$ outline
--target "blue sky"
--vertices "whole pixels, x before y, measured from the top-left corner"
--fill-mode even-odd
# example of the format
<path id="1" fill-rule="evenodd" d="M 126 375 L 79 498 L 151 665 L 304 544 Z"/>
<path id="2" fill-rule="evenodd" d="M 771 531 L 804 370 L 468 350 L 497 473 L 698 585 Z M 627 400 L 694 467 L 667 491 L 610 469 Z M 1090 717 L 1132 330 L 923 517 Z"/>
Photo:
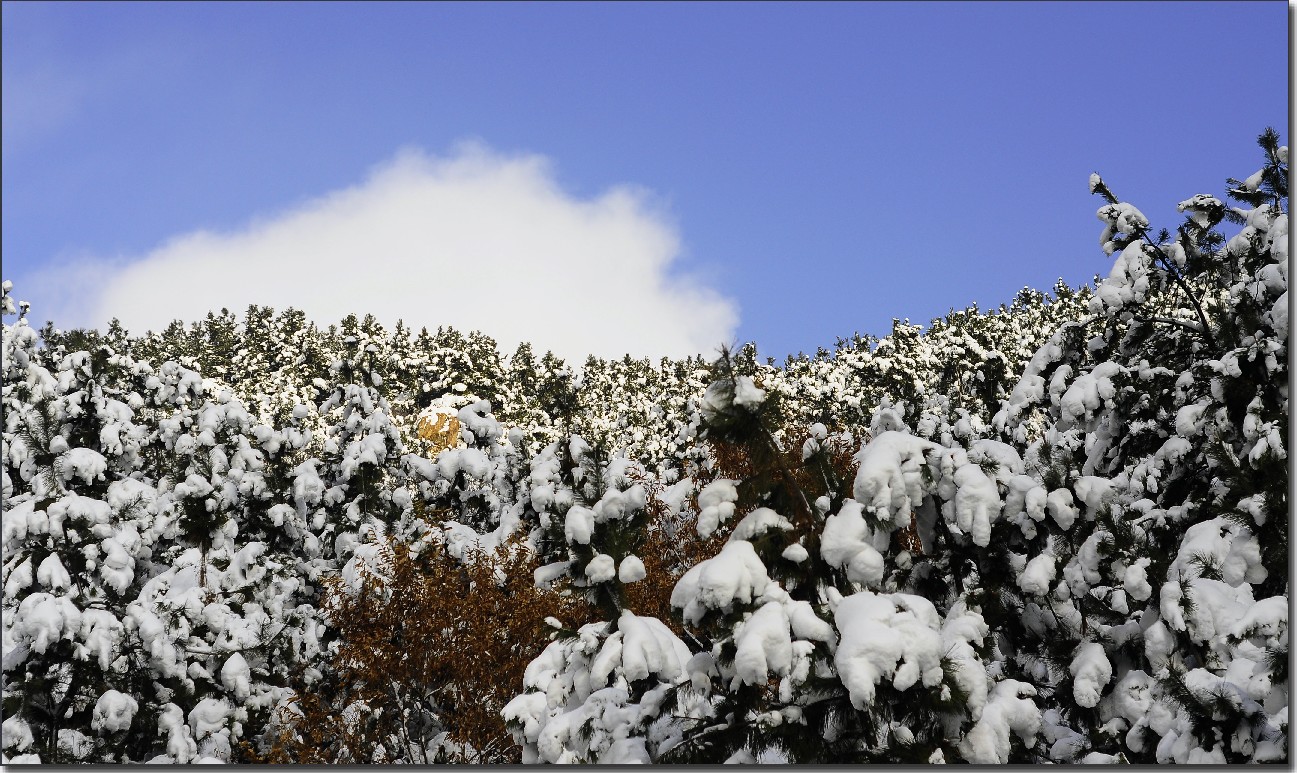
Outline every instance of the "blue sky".
<path id="1" fill-rule="evenodd" d="M 5 278 L 63 328 L 120 315 L 135 328 L 169 314 L 202 315 L 205 305 L 295 304 L 318 316 L 352 311 L 404 316 L 418 324 L 485 328 L 506 344 L 525 336 L 564 354 L 626 345 L 636 354 L 680 353 L 720 337 L 756 341 L 764 355 L 816 350 L 856 331 L 885 334 L 895 316 L 923 321 L 974 301 L 993 308 L 1026 285 L 1047 289 L 1059 276 L 1075 285 L 1109 269 L 1086 180 L 1097 169 L 1116 193 L 1168 228 L 1177 224 L 1176 202 L 1256 171 L 1261 160 L 1253 138 L 1269 124 L 1288 136 L 1288 8 L 1286 3 L 440 4 L 54 4 L 5 2 L 3 12 L 3 249 Z M 442 228 L 420 230 L 456 202 L 465 209 Z M 257 270 L 291 253 L 281 271 L 260 279 Z"/>

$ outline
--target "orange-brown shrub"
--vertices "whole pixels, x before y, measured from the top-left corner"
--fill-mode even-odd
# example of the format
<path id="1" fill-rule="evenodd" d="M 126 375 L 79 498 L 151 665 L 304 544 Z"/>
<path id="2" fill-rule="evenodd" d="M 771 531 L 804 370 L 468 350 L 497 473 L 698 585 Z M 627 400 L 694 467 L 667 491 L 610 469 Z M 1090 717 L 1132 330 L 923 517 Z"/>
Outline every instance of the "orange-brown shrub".
<path id="1" fill-rule="evenodd" d="M 549 627 L 542 622 L 550 615 L 572 628 L 590 621 L 591 611 L 579 597 L 561 588 L 538 589 L 533 581 L 536 558 L 515 540 L 489 553 L 479 552 L 462 563 L 438 548 L 416 557 L 402 544 L 388 543 L 381 549 L 389 568 L 380 577 L 369 573 L 359 593 L 350 593 L 336 577 L 328 583 L 322 610 L 340 638 L 330 672 L 322 682 L 297 691 L 296 711 L 282 711 L 272 745 L 264 754 L 244 748 L 248 761 L 276 763 L 390 762 L 519 763 L 520 753 L 506 730 L 499 711 L 522 689 L 524 668 L 548 643 Z M 441 759 L 423 759 L 422 749 L 428 738 L 427 727 L 414 727 L 420 716 L 434 715 L 452 749 Z"/>
<path id="2" fill-rule="evenodd" d="M 711 438 L 707 440 L 714 462 L 712 472 L 717 476 L 740 481 L 738 502 L 736 508 L 740 516 L 756 507 L 759 499 L 773 486 L 783 487 L 790 499 L 795 499 L 793 488 L 800 489 L 809 503 L 826 494 L 845 498 L 851 496 L 855 472 L 855 449 L 833 435 L 826 441 L 828 452 L 824 467 L 803 463 L 802 449 L 810 434 L 805 428 L 796 428 L 787 432 L 780 451 L 776 455 L 758 454 L 741 444 Z M 746 481 L 767 482 L 765 487 L 743 485 Z M 797 523 L 797 513 L 783 513 Z M 765 463 L 759 465 L 753 460 L 765 456 Z"/>
<path id="3" fill-rule="evenodd" d="M 459 442 L 460 432 L 460 423 L 457 416 L 442 413 L 431 416 L 421 416 L 417 423 L 417 437 L 429 444 L 425 455 L 434 459 L 440 451 L 456 446 Z"/>

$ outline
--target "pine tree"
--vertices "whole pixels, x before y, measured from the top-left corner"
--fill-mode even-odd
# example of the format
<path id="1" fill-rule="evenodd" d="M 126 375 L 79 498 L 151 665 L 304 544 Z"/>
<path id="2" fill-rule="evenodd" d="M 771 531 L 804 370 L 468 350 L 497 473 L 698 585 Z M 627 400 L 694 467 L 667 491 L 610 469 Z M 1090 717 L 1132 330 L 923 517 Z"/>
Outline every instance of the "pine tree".
<path id="1" fill-rule="evenodd" d="M 1100 243 L 1117 261 L 1090 301 L 1091 317 L 1064 326 L 1035 354 L 995 422 L 1005 439 L 1017 443 L 1038 491 L 1015 501 L 1039 522 L 1017 539 L 1005 536 L 1025 599 L 1007 612 L 1001 629 L 1057 708 L 1047 713 L 1045 734 L 1056 739 L 1049 755 L 1059 761 L 1121 756 L 1132 761 L 1218 762 L 1285 758 L 1277 687 L 1287 676 L 1274 673 L 1271 652 L 1286 651 L 1286 625 L 1270 612 L 1286 594 L 1286 569 L 1262 548 L 1287 544 L 1268 519 L 1269 507 L 1287 508 L 1277 461 L 1286 455 L 1279 433 L 1286 429 L 1286 314 L 1277 303 L 1286 291 L 1286 213 L 1282 205 L 1287 163 L 1273 131 L 1260 138 L 1267 166 L 1238 188 L 1260 190 L 1254 208 L 1235 213 L 1245 228 L 1228 240 L 1215 229 L 1231 209 L 1204 193 L 1180 203 L 1187 217 L 1173 240 L 1165 230 L 1154 237 L 1142 212 L 1117 198 L 1096 174 L 1090 188 L 1108 202 L 1097 213 L 1106 225 Z"/>
<path id="2" fill-rule="evenodd" d="M 398 431 L 391 419 L 390 405 L 378 391 L 384 381 L 378 371 L 378 350 L 375 344 L 362 345 L 353 336 L 344 340 L 348 348 L 343 357 L 332 364 L 330 369 L 335 385 L 332 392 L 319 406 L 319 415 L 330 424 L 326 430 L 322 457 L 323 467 L 319 472 L 325 488 L 323 496 L 327 523 L 324 529 L 326 549 L 340 559 L 344 558 L 350 546 L 367 529 L 383 535 L 412 501 L 401 483 L 403 474 L 397 463 L 405 450 Z"/>
<path id="3" fill-rule="evenodd" d="M 5 683 L 3 747 L 6 754 L 31 754 L 43 762 L 119 762 L 139 758 L 153 744 L 147 731 L 151 714 L 136 667 L 142 654 L 128 633 L 126 608 L 148 569 L 157 491 L 133 476 L 140 464 L 141 430 L 128 403 L 140 403 L 138 394 L 123 401 L 108 396 L 106 371 L 130 367 L 126 361 L 103 346 L 95 355 L 78 351 L 62 357 L 51 371 L 24 316 L 14 324 L 4 324 L 5 431 L 3 441 L 5 508 L 3 550 Z M 5 316 L 14 311 L 5 282 Z"/>
<path id="4" fill-rule="evenodd" d="M 644 470 L 621 454 L 610 455 L 606 449 L 572 434 L 561 457 L 554 443 L 536 458 L 533 469 L 550 473 L 545 479 L 533 474 L 532 504 L 544 513 L 543 529 L 563 537 L 567 558 L 537 570 L 537 581 L 547 584 L 564 576 L 604 618 L 573 631 L 556 618 L 546 621 L 556 628 L 555 639 L 527 668 L 523 692 L 505 707 L 503 714 L 523 752 L 523 762 L 575 762 L 617 764 L 650 762 L 677 735 L 663 702 L 683 678 L 690 650 L 662 621 L 633 612 L 625 586 L 644 580 L 646 567 L 637 554 L 644 542 L 648 517 Z"/>
<path id="5" fill-rule="evenodd" d="M 874 438 L 859 454 L 860 468 L 852 483 L 842 438 L 832 438 L 822 423 L 811 427 L 800 447 L 785 448 L 770 423 L 781 414 L 780 397 L 760 384 L 759 367 L 749 351 L 735 356 L 723 352 L 703 402 L 704 435 L 713 444 L 721 472 L 741 477 L 716 479 L 698 494 L 700 535 L 715 528 L 725 514 L 747 509 L 720 553 L 682 576 L 671 597 L 699 649 L 690 666 L 691 690 L 704 696 L 706 707 L 663 760 L 708 762 L 756 760 L 816 762 L 970 759 L 985 762 L 984 744 L 963 739 L 1015 729 L 1031 738 L 1032 715 L 1023 713 L 1019 682 L 991 691 L 981 657 L 987 626 L 962 595 L 930 601 L 908 591 L 896 572 L 914 563 L 904 535 L 915 541 L 913 509 L 936 507 L 933 496 L 959 501 L 956 514 L 962 522 L 971 502 L 957 493 L 977 483 L 942 469 L 940 446 L 908 434 L 893 410 L 873 422 Z"/>

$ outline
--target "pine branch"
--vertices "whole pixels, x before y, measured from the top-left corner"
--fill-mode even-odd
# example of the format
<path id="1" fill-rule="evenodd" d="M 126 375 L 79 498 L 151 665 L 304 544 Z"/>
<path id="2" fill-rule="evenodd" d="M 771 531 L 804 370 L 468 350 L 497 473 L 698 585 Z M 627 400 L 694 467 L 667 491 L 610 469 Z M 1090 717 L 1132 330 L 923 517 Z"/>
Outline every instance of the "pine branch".
<path id="1" fill-rule="evenodd" d="M 1201 328 L 1200 332 L 1204 337 L 1208 346 L 1214 349 L 1215 345 L 1215 338 L 1198 298 L 1191 289 L 1176 265 L 1166 254 L 1159 245 L 1149 238 L 1147 231 L 1143 228 L 1137 228 L 1136 236 L 1144 241 L 1147 247 L 1152 249 L 1162 266 L 1185 294 L 1193 306 Z"/>
<path id="2" fill-rule="evenodd" d="M 1168 317 L 1156 316 L 1148 316 L 1136 314 L 1134 318 L 1142 322 L 1166 324 L 1178 326 L 1196 333 L 1201 334 L 1205 332 L 1201 326 L 1188 322 Z"/>

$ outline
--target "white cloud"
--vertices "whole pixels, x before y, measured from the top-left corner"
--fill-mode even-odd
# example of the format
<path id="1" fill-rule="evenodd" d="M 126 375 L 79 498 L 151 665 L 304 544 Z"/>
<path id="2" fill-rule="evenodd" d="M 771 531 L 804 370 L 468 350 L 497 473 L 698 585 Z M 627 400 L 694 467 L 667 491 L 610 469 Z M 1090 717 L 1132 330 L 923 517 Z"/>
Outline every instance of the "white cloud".
<path id="1" fill-rule="evenodd" d="M 83 262 L 70 272 L 94 278 L 95 289 L 54 317 L 59 326 L 100 325 L 117 316 L 130 331 L 159 330 L 174 319 L 194 320 L 224 306 L 239 314 L 250 304 L 300 308 L 319 324 L 335 322 L 348 313 L 372 313 L 390 327 L 399 317 L 414 329 L 450 325 L 464 331 L 478 329 L 496 338 L 506 355 L 519 341 L 530 340 L 539 353 L 548 349 L 579 365 L 589 353 L 607 357 L 708 353 L 736 333 L 737 305 L 696 279 L 670 271 L 681 247 L 676 228 L 644 190 L 619 185 L 588 201 L 562 191 L 543 156 L 506 157 L 470 143 L 444 159 L 408 149 L 377 169 L 360 185 L 325 195 L 298 208 L 257 222 L 233 233 L 196 232 L 179 236 L 140 259 Z"/>

